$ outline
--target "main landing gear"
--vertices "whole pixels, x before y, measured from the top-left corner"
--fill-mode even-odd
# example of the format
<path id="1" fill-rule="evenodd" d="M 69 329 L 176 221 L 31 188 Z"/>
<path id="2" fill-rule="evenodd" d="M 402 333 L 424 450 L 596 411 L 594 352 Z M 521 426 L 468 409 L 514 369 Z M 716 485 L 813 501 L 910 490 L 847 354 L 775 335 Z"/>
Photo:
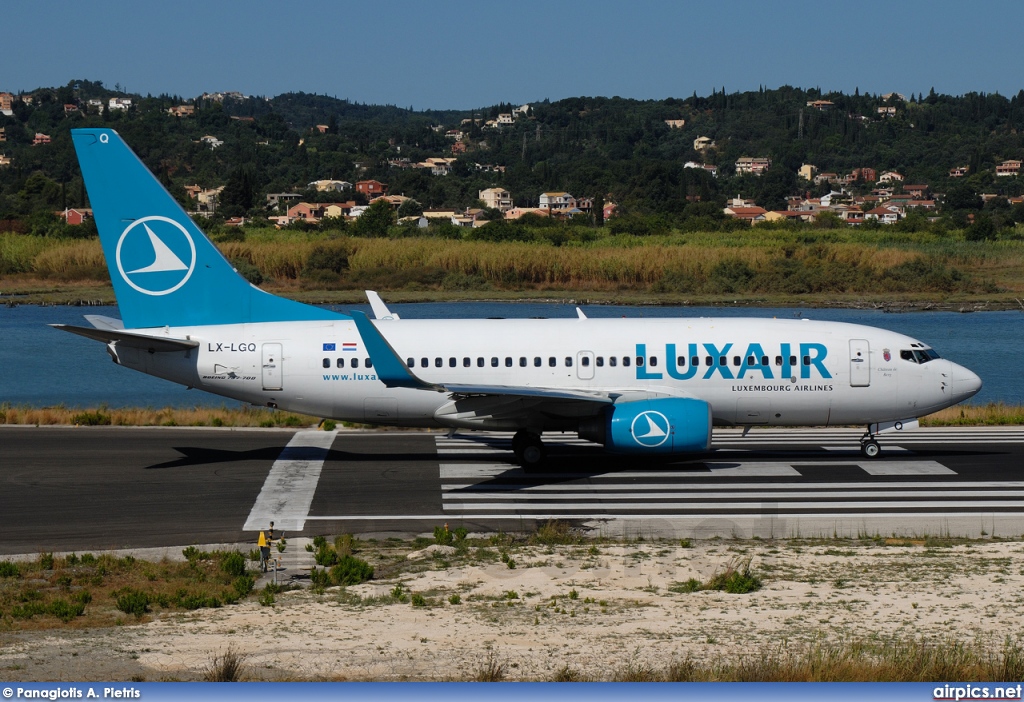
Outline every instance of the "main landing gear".
<path id="1" fill-rule="evenodd" d="M 861 437 L 861 451 L 864 456 L 870 459 L 873 459 L 879 456 L 881 452 L 881 447 L 871 432 L 869 428 L 865 435 Z"/>
<path id="2" fill-rule="evenodd" d="M 539 466 L 544 460 L 546 456 L 546 451 L 539 434 L 524 429 L 517 431 L 512 440 L 512 447 L 517 460 L 523 468 L 528 468 Z"/>

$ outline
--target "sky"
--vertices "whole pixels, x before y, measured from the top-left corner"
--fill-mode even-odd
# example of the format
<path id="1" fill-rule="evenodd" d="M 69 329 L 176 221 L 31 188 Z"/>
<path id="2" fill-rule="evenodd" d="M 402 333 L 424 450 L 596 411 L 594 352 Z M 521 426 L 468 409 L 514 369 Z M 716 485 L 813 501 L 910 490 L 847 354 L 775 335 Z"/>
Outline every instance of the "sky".
<path id="1" fill-rule="evenodd" d="M 230 91 L 267 96 L 296 91 L 324 94 L 359 102 L 425 109 L 470 109 L 505 102 L 518 104 L 580 96 L 615 96 L 642 99 L 709 95 L 713 89 L 731 92 L 788 86 L 850 92 L 948 93 L 995 92 L 1010 96 L 1024 88 L 1024 41 L 1020 40 L 1024 6 L 1019 0 L 900 0 L 848 2 L 789 0 L 590 0 L 582 3 L 551 0 L 474 1 L 397 0 L 381 3 L 311 0 L 293 4 L 267 1 L 36 0 L 5 3 L 0 90 L 14 92 L 63 85 L 74 79 L 95 80 L 142 94 L 170 94 L 190 98 L 205 92 Z"/>

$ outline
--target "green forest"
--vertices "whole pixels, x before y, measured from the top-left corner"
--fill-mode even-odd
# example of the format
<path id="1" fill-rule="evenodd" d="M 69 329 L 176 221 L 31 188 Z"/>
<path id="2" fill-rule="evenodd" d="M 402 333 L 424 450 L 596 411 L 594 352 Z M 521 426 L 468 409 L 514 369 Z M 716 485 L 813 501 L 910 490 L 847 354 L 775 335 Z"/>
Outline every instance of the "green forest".
<path id="1" fill-rule="evenodd" d="M 320 179 L 377 179 L 426 208 L 475 206 L 480 189 L 506 187 L 519 207 L 535 206 L 542 191 L 562 191 L 619 204 L 621 213 L 651 218 L 636 234 L 720 228 L 725 199 L 740 195 L 767 209 L 785 209 L 785 195 L 830 190 L 796 179 L 801 163 L 815 164 L 819 171 L 847 172 L 858 167 L 900 171 L 910 182 L 927 184 L 945 196 L 953 227 L 967 223 L 955 214 L 982 209 L 979 193 L 1019 196 L 1024 190 L 1020 177 L 995 177 L 994 168 L 1001 160 L 1024 157 L 1024 90 L 1013 97 L 992 94 L 892 96 L 830 93 L 787 87 L 652 101 L 589 97 L 531 103 L 528 115 L 498 129 L 485 129 L 480 122 L 510 111 L 513 105 L 494 105 L 471 111 L 420 111 L 392 106 L 363 105 L 322 95 L 293 93 L 272 97 L 226 97 L 222 100 L 130 95 L 82 79 L 58 88 L 42 88 L 30 93 L 31 104 L 16 96 L 12 116 L 0 116 L 6 140 L 0 149 L 12 162 L 0 168 L 0 220 L 17 220 L 38 227 L 45 212 L 87 205 L 69 134 L 72 127 L 105 125 L 117 129 L 151 169 L 184 201 L 184 185 L 227 186 L 221 198 L 223 216 L 264 215 L 266 192 L 302 192 L 306 183 Z M 447 176 L 432 176 L 428 170 L 389 167 L 388 160 L 450 156 L 452 142 L 443 132 L 473 118 L 464 128 L 466 149 Z M 763 176 L 734 176 L 734 162 L 744 156 L 772 158 L 772 165 Z M 1001 197 L 991 207 L 998 228 L 1012 225 L 1017 219 Z M 682 167 L 688 160 L 718 165 L 717 179 L 700 169 Z M 109 97 L 129 97 L 134 102 L 128 110 L 108 110 Z M 715 140 L 715 149 L 698 154 L 692 144 L 699 135 Z M 174 117 L 166 109 L 179 104 L 195 105 L 194 116 Z M 812 100 L 828 100 L 834 105 L 825 112 L 806 105 Z M 968 165 L 969 177 L 951 179 L 949 169 Z M 199 139 L 211 134 L 225 143 L 214 150 Z M 52 143 L 32 146 L 35 133 L 49 134 Z M 879 118 L 880 106 L 894 106 L 895 116 Z M 476 164 L 505 167 L 504 172 L 480 171 Z M 664 120 L 685 119 L 684 128 L 670 128 Z M 89 99 L 104 102 L 103 110 L 88 109 Z M 67 113 L 64 105 L 79 105 L 79 111 Z M 305 192 L 309 200 L 326 194 Z"/>

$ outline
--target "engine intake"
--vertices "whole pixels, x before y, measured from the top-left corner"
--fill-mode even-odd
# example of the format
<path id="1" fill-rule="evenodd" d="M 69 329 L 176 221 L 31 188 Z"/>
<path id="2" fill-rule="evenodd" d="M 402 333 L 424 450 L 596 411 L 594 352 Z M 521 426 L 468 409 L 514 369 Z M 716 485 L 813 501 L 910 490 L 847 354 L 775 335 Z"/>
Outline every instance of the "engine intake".
<path id="1" fill-rule="evenodd" d="M 688 398 L 665 398 L 626 402 L 610 406 L 598 417 L 580 423 L 579 437 L 602 444 L 610 451 L 625 454 L 664 454 L 706 451 L 710 449 L 711 439 L 712 417 L 710 404 L 703 400 Z"/>

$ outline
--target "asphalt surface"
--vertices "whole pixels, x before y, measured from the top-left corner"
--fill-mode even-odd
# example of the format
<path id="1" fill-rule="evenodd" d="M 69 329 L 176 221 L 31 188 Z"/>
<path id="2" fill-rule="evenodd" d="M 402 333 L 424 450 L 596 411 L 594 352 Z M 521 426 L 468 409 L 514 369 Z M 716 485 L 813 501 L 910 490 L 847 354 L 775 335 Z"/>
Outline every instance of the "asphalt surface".
<path id="1" fill-rule="evenodd" d="M 860 456 L 855 430 L 755 430 L 744 439 L 736 431 L 715 431 L 715 452 L 676 462 L 610 456 L 571 435 L 546 437 L 550 459 L 544 470 L 524 471 L 513 463 L 508 435 L 445 435 L 401 432 L 340 432 L 320 453 L 297 446 L 309 432 L 227 429 L 0 426 L 0 554 L 139 548 L 254 541 L 252 526 L 273 517 L 280 505 L 283 527 L 293 535 L 353 533 L 380 535 L 426 532 L 445 522 L 475 530 L 521 530 L 555 517 L 603 531 L 668 536 L 764 536 L 945 533 L 969 535 L 1024 534 L 1024 428 L 922 430 L 882 439 L 883 455 L 874 461 Z"/>

